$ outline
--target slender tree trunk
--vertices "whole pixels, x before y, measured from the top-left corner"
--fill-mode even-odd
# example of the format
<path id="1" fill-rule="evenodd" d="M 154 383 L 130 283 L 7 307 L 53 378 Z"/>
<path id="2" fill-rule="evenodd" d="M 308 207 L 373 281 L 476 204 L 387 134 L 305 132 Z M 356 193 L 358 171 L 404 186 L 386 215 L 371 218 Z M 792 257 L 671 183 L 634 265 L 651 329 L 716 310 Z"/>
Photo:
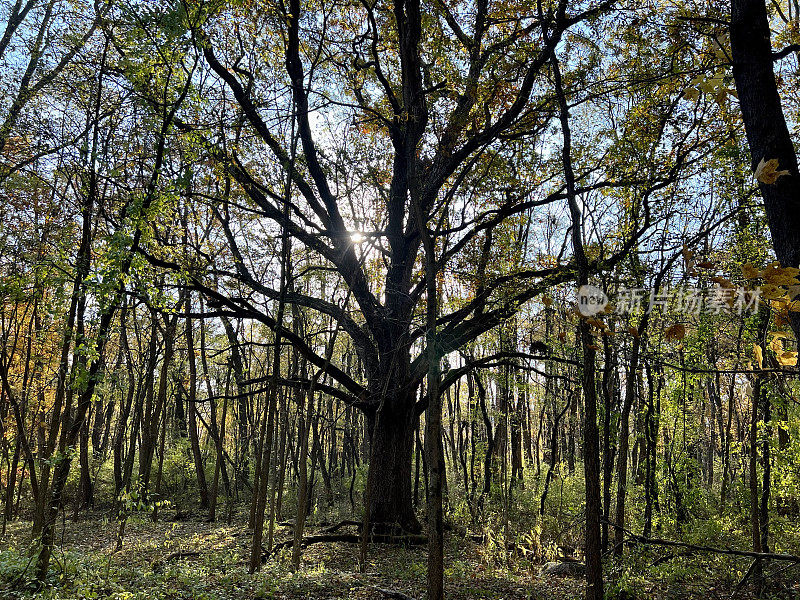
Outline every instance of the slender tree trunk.
<path id="1" fill-rule="evenodd" d="M 186 338 L 189 369 L 188 402 L 188 428 L 191 451 L 193 459 L 202 509 L 207 509 L 209 505 L 208 490 L 199 440 L 196 411 L 197 373 L 196 360 L 191 313 L 191 293 L 188 291 L 185 306 Z"/>
<path id="2" fill-rule="evenodd" d="M 298 419 L 298 431 L 300 448 L 299 457 L 298 503 L 294 532 L 294 541 L 292 549 L 292 569 L 295 571 L 299 569 L 301 557 L 301 542 L 309 505 L 308 482 L 308 441 L 314 408 L 314 394 L 313 389 L 307 396 L 307 404 L 305 409 L 302 405 L 298 407 L 300 412 Z"/>
<path id="3" fill-rule="evenodd" d="M 753 551 L 758 553 L 763 552 L 759 510 L 759 492 L 757 468 L 758 442 L 758 410 L 759 402 L 762 392 L 762 383 L 760 377 L 756 377 L 753 387 L 753 394 L 751 400 L 750 438 L 749 467 L 750 510 Z M 762 561 L 757 558 L 754 564 L 753 576 L 757 591 L 757 596 L 761 596 L 763 586 Z"/>
<path id="4" fill-rule="evenodd" d="M 603 342 L 604 352 L 604 366 L 601 386 L 603 395 L 603 485 L 603 521 L 601 529 L 601 546 L 605 554 L 607 550 L 609 537 L 608 532 L 608 520 L 610 515 L 611 495 L 611 487 L 616 448 L 612 436 L 612 421 L 611 416 L 614 406 L 614 391 L 612 387 L 612 378 L 616 368 L 612 346 L 607 336 L 604 336 Z"/>
<path id="5" fill-rule="evenodd" d="M 597 424 L 597 406 L 595 374 L 595 347 L 588 322 L 581 318 L 579 328 L 583 353 L 582 378 L 584 401 L 583 454 L 584 464 L 586 511 L 585 543 L 587 588 L 585 600 L 603 600 L 603 590 L 600 519 L 602 510 L 600 488 L 599 434 Z M 558 59 L 554 56 L 551 61 L 557 98 L 559 103 L 563 145 L 562 157 L 572 224 L 571 233 L 573 249 L 578 270 L 578 286 L 588 285 L 589 267 L 583 246 L 583 221 L 575 189 L 575 178 L 572 166 L 568 104 L 562 84 Z"/>
<path id="6" fill-rule="evenodd" d="M 617 491 L 615 517 L 616 526 L 613 552 L 617 556 L 621 556 L 623 551 L 624 533 L 621 528 L 625 526 L 625 504 L 627 488 L 629 441 L 629 417 L 635 394 L 640 345 L 640 336 L 634 336 L 631 351 L 630 365 L 626 375 L 625 396 L 620 417 L 620 426 L 618 440 L 619 453 L 617 464 Z M 647 321 L 643 319 L 645 326 Z"/>
<path id="7" fill-rule="evenodd" d="M 427 578 L 427 600 L 444 600 L 443 488 L 446 481 L 444 450 L 442 440 L 442 400 L 440 396 L 440 358 L 437 343 L 436 327 L 438 312 L 438 300 L 436 254 L 435 242 L 422 215 L 418 200 L 415 196 L 413 202 L 417 222 L 425 252 L 426 294 L 426 349 L 428 362 L 427 377 L 427 396 L 425 446 L 429 475 L 429 484 L 427 498 L 428 537 Z M 504 403 L 503 410 L 504 416 L 508 409 L 510 378 L 507 371 L 504 383 Z"/>
<path id="8" fill-rule="evenodd" d="M 494 446 L 495 442 L 490 417 L 486 405 L 486 390 L 477 373 L 472 374 L 478 394 L 478 400 L 484 425 L 487 444 L 484 460 L 484 485 L 477 502 L 477 510 L 479 514 L 482 513 L 484 504 L 491 491 L 492 477 L 492 458 L 494 455 Z M 473 457 L 475 453 L 475 450 L 473 445 Z"/>
<path id="9" fill-rule="evenodd" d="M 769 547 L 769 506 L 771 491 L 771 440 L 772 436 L 771 413 L 771 407 L 770 396 L 767 389 L 763 389 L 760 399 L 762 407 L 762 416 L 764 427 L 761 458 L 762 468 L 762 482 L 760 504 L 759 524 L 761 539 L 761 547 L 763 552 L 770 552 Z"/>
<path id="10" fill-rule="evenodd" d="M 155 501 L 153 507 L 152 519 L 154 523 L 158 520 L 159 510 L 159 506 L 162 501 L 161 496 L 161 488 L 163 473 L 163 466 L 164 462 L 167 425 L 167 410 L 163 411 L 159 446 L 158 455 L 159 456 L 156 476 L 155 489 Z"/>
<path id="11" fill-rule="evenodd" d="M 730 454 L 732 425 L 734 409 L 734 392 L 735 378 L 731 377 L 731 384 L 728 395 L 727 416 L 723 446 L 723 470 L 721 484 L 720 499 L 721 511 L 725 508 L 727 499 L 728 485 L 730 478 Z"/>
<path id="12" fill-rule="evenodd" d="M 91 468 L 89 454 L 89 420 L 88 417 L 81 430 L 79 437 L 79 463 L 80 467 L 79 488 L 75 504 L 75 517 L 77 518 L 78 512 L 84 508 L 94 508 L 94 486 L 91 477 Z"/>

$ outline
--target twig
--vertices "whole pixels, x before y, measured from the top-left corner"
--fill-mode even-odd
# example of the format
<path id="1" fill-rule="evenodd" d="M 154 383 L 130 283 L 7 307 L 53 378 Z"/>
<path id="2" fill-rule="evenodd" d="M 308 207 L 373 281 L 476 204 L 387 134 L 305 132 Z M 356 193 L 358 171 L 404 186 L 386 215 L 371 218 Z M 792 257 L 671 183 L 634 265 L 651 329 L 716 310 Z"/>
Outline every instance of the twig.
<path id="1" fill-rule="evenodd" d="M 696 553 L 692 550 L 687 550 L 687 551 L 675 553 L 671 553 L 660 557 L 653 562 L 650 566 L 652 567 L 657 566 L 674 558 L 692 556 Z"/>
<path id="2" fill-rule="evenodd" d="M 658 538 L 649 538 L 633 533 L 633 532 L 607 520 L 601 518 L 601 521 L 605 522 L 617 529 L 621 530 L 632 539 L 641 543 L 684 548 L 697 551 L 764 559 L 788 561 L 796 563 L 800 563 L 800 556 L 790 554 L 778 553 L 770 553 L 747 551 L 724 548 L 717 548 L 709 546 L 699 545 L 683 542 Z"/>
<path id="3" fill-rule="evenodd" d="M 746 572 L 736 586 L 735 591 L 737 592 L 742 589 L 753 572 L 756 565 L 758 561 L 758 558 L 752 561 L 750 566 Z"/>
<path id="4" fill-rule="evenodd" d="M 164 560 L 165 563 L 175 560 L 179 560 L 184 558 L 200 556 L 201 553 L 198 551 L 177 551 L 179 552 L 174 552 L 168 555 Z"/>
<path id="5" fill-rule="evenodd" d="M 375 586 L 370 585 L 366 585 L 365 587 L 381 593 L 385 595 L 390 598 L 397 600 L 415 600 L 415 599 L 407 595 L 397 591 L 391 590 L 386 589 Z"/>

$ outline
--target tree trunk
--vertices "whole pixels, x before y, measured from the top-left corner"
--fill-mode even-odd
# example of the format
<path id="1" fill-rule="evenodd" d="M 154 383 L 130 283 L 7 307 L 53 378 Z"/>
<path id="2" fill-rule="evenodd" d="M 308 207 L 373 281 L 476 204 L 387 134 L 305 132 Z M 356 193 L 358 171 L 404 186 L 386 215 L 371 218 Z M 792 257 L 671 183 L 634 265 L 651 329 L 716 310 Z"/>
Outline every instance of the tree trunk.
<path id="1" fill-rule="evenodd" d="M 770 394 L 767 389 L 763 389 L 759 400 L 762 406 L 762 417 L 764 425 L 764 436 L 762 442 L 762 454 L 761 458 L 762 466 L 762 483 L 760 503 L 759 520 L 762 552 L 769 552 L 769 505 L 771 490 L 771 468 L 770 447 L 772 435 Z"/>
<path id="2" fill-rule="evenodd" d="M 415 426 L 414 401 L 392 402 L 387 398 L 379 418 L 369 415 L 368 419 L 371 430 L 371 462 L 369 466 L 372 481 L 369 495 L 368 522 L 377 527 L 398 524 L 406 531 L 417 533 L 422 529 L 413 509 L 412 496 L 412 456 Z"/>
<path id="3" fill-rule="evenodd" d="M 300 412 L 298 416 L 298 426 L 300 450 L 299 455 L 299 473 L 298 490 L 297 511 L 294 532 L 294 541 L 292 549 L 292 571 L 298 571 L 301 560 L 301 542 L 309 505 L 309 491 L 307 470 L 309 461 L 308 452 L 308 441 L 314 408 L 314 392 L 312 389 L 307 395 L 307 403 L 304 408 L 302 403 L 297 407 Z M 266 472 L 261 476 L 266 477 Z"/>
<path id="4" fill-rule="evenodd" d="M 600 519 L 602 510 L 600 482 L 599 433 L 597 423 L 597 394 L 595 378 L 595 348 L 589 324 L 582 318 L 579 325 L 582 354 L 582 381 L 584 401 L 583 456 L 584 463 L 586 526 L 585 531 L 586 581 L 586 600 L 603 600 L 603 590 Z M 587 285 L 589 280 L 589 264 L 583 247 L 583 218 L 577 198 L 571 155 L 571 137 L 568 104 L 562 83 L 558 60 L 554 55 L 551 61 L 556 93 L 558 100 L 563 141 L 562 158 L 572 225 L 571 240 L 578 272 L 578 286 Z"/>
<path id="5" fill-rule="evenodd" d="M 619 452 L 617 474 L 617 489 L 615 513 L 615 523 L 617 527 L 615 531 L 615 545 L 613 551 L 615 556 L 622 556 L 624 533 L 621 528 L 625 526 L 625 506 L 627 487 L 628 463 L 630 429 L 629 418 L 634 396 L 636 372 L 638 361 L 639 338 L 634 338 L 631 362 L 627 375 L 625 397 L 620 417 L 619 442 Z"/>
<path id="6" fill-rule="evenodd" d="M 773 69 L 773 54 L 766 0 L 731 0 L 731 16 L 730 33 L 732 54 L 733 74 L 751 156 L 751 165 L 754 171 L 760 161 L 778 160 L 778 170 L 788 170 L 790 175 L 779 177 L 773 184 L 759 183 L 777 260 L 785 267 L 798 267 L 800 263 L 800 180 L 796 153 L 784 115 Z M 800 313 L 789 312 L 796 339 L 800 339 Z"/>
<path id="7" fill-rule="evenodd" d="M 753 393 L 751 400 L 750 440 L 749 459 L 750 516 L 753 551 L 758 553 L 762 552 L 759 507 L 759 489 L 757 471 L 758 433 L 758 408 L 762 385 L 760 377 L 756 377 L 753 387 Z M 763 584 L 763 577 L 761 560 L 757 558 L 754 563 L 753 576 L 759 598 Z"/>
<path id="8" fill-rule="evenodd" d="M 614 405 L 614 391 L 612 387 L 612 373 L 616 373 L 616 363 L 614 353 L 608 336 L 604 336 L 603 342 L 604 354 L 604 364 L 602 381 L 601 385 L 603 397 L 603 415 L 602 419 L 603 425 L 602 447 L 603 457 L 603 485 L 602 489 L 603 499 L 603 521 L 601 531 L 601 546 L 604 553 L 607 551 L 609 538 L 608 531 L 608 520 L 610 515 L 611 495 L 611 487 L 613 476 L 613 468 L 616 450 L 615 443 L 612 439 L 612 422 L 611 417 Z"/>
<path id="9" fill-rule="evenodd" d="M 196 474 L 202 509 L 206 509 L 209 505 L 208 490 L 199 442 L 196 411 L 196 405 L 197 373 L 195 351 L 193 339 L 193 324 L 190 316 L 191 310 L 191 294 L 187 294 L 185 307 L 186 321 L 186 338 L 189 369 L 188 404 L 188 428 L 190 443 Z"/>
<path id="10" fill-rule="evenodd" d="M 85 508 L 93 508 L 94 504 L 94 488 L 91 476 L 91 466 L 89 458 L 89 418 L 87 417 L 86 421 L 81 429 L 79 440 L 79 459 L 80 471 L 78 492 L 75 503 L 75 516 L 77 517 L 78 512 Z"/>
<path id="11" fill-rule="evenodd" d="M 145 498 L 148 492 L 152 458 L 156 441 L 152 424 L 154 408 L 155 390 L 155 374 L 158 361 L 157 328 L 154 322 L 156 315 L 155 311 L 151 311 L 151 333 L 148 348 L 148 360 L 143 391 L 144 401 L 141 406 L 137 404 L 137 409 L 140 415 L 141 438 L 139 447 L 138 490 Z M 132 442 L 131 449 L 131 458 L 135 447 Z"/>

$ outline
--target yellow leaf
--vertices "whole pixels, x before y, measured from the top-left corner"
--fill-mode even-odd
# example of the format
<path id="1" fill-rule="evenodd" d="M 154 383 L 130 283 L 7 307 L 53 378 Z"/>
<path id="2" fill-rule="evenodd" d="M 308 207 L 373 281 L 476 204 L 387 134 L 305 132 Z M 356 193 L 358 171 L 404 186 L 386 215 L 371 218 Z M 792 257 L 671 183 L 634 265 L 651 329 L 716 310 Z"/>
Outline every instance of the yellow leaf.
<path id="1" fill-rule="evenodd" d="M 733 289 L 735 286 L 727 279 L 723 277 L 717 276 L 709 278 L 714 282 L 721 286 L 721 287 L 726 288 Z"/>
<path id="2" fill-rule="evenodd" d="M 789 175 L 789 170 L 778 171 L 778 159 L 771 159 L 766 161 L 762 158 L 757 167 L 755 173 L 755 178 L 762 183 L 770 185 L 775 183 L 780 176 Z"/>
<path id="3" fill-rule="evenodd" d="M 756 359 L 759 369 L 763 369 L 763 351 L 760 345 L 754 343 L 753 346 L 754 355 Z"/>
<path id="4" fill-rule="evenodd" d="M 785 366 L 796 366 L 798 359 L 798 352 L 786 351 L 777 356 L 777 360 L 780 365 Z"/>
<path id="5" fill-rule="evenodd" d="M 689 87 L 684 93 L 683 97 L 687 100 L 697 100 L 701 94 L 699 89 L 695 87 Z"/>
<path id="6" fill-rule="evenodd" d="M 784 290 L 781 288 L 773 284 L 767 284 L 760 287 L 762 297 L 769 300 L 776 300 L 782 298 L 784 295 Z"/>
<path id="7" fill-rule="evenodd" d="M 760 271 L 753 266 L 752 263 L 749 262 L 741 266 L 741 270 L 745 278 L 750 279 L 754 279 L 760 277 Z"/>
<path id="8" fill-rule="evenodd" d="M 786 268 L 782 268 L 766 268 L 764 274 L 764 278 L 768 284 L 788 286 L 800 284 L 798 283 L 796 269 Z"/>
<path id="9" fill-rule="evenodd" d="M 785 313 L 787 308 L 788 300 L 784 295 L 778 298 L 770 299 L 769 303 L 772 308 L 776 311 Z"/>
<path id="10" fill-rule="evenodd" d="M 725 88 L 720 87 L 716 89 L 714 95 L 714 99 L 717 103 L 721 105 L 725 100 L 730 92 L 731 91 Z"/>

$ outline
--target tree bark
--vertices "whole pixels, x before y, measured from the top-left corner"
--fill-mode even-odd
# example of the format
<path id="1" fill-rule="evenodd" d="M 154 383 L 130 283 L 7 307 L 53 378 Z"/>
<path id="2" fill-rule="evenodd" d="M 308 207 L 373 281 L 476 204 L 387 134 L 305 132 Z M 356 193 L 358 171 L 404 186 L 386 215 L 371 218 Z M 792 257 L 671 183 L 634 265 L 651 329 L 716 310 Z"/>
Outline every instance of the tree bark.
<path id="1" fill-rule="evenodd" d="M 625 504 L 627 487 L 629 437 L 629 417 L 635 394 L 640 345 L 640 337 L 634 336 L 632 344 L 630 363 L 626 378 L 625 396 L 620 417 L 620 425 L 618 443 L 619 450 L 617 474 L 617 492 L 615 514 L 615 524 L 619 526 L 615 531 L 614 550 L 615 556 L 621 556 L 623 552 L 624 533 L 621 528 L 625 526 Z M 642 319 L 644 323 L 646 327 L 646 319 Z M 641 326 L 639 332 L 644 331 Z"/>
<path id="2" fill-rule="evenodd" d="M 422 529 L 413 509 L 412 486 L 412 456 L 416 418 L 413 402 L 387 399 L 380 418 L 368 415 L 371 426 L 371 456 L 370 469 L 372 477 L 368 510 L 368 518 L 370 523 L 378 527 L 399 524 L 401 528 L 413 533 L 419 533 Z"/>
<path id="3" fill-rule="evenodd" d="M 761 160 L 778 159 L 778 170 L 789 170 L 789 175 L 779 177 L 774 184 L 759 183 L 777 260 L 785 267 L 800 267 L 800 180 L 796 153 L 784 115 L 773 69 L 773 57 L 768 16 L 765 0 L 731 0 L 731 17 L 730 32 L 734 78 L 751 157 L 753 171 Z M 800 340 L 800 313 L 789 312 L 796 338 Z"/>
<path id="4" fill-rule="evenodd" d="M 586 600 L 602 600 L 603 594 L 600 517 L 602 512 L 600 483 L 599 433 L 597 423 L 597 394 L 595 378 L 595 348 L 589 325 L 585 319 L 580 319 L 579 332 L 583 354 L 582 379 L 584 403 L 583 454 L 585 482 L 585 505 L 586 515 L 585 538 L 586 573 Z M 571 236 L 574 256 L 578 272 L 578 286 L 587 285 L 589 280 L 589 267 L 583 244 L 583 218 L 577 199 L 571 153 L 571 139 L 568 104 L 562 83 L 558 59 L 554 56 L 551 61 L 556 94 L 558 101 L 563 140 L 562 159 L 572 225 Z"/>
<path id="5" fill-rule="evenodd" d="M 188 429 L 191 451 L 193 459 L 202 509 L 209 508 L 209 498 L 207 482 L 199 442 L 196 409 L 197 371 L 193 332 L 193 325 L 191 315 L 191 292 L 186 297 L 185 311 L 187 352 L 189 368 L 188 401 Z"/>
<path id="6" fill-rule="evenodd" d="M 762 393 L 762 380 L 757 376 L 753 385 L 753 393 L 751 399 L 749 466 L 750 514 L 752 540 L 753 544 L 753 552 L 759 553 L 763 551 L 760 525 L 759 502 L 759 490 L 757 468 L 758 440 L 758 414 L 759 400 Z M 753 576 L 759 598 L 763 585 L 763 579 L 761 559 L 756 557 L 754 565 Z"/>

